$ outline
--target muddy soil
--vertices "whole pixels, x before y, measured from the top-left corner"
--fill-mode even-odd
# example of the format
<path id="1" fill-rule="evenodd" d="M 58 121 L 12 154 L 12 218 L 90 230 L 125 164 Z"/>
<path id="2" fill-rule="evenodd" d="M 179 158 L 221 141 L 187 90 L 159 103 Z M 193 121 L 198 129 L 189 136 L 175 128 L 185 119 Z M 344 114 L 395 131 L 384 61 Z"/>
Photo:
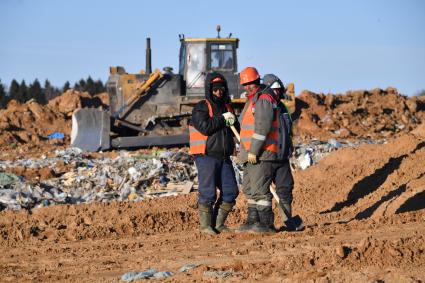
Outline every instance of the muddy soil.
<path id="1" fill-rule="evenodd" d="M 124 273 L 132 271 L 144 271 L 150 268 L 176 273 L 168 278 L 154 279 L 161 282 L 214 282 L 218 280 L 233 282 L 247 281 L 276 282 L 423 282 L 425 278 L 425 138 L 425 125 L 421 124 L 414 130 L 390 139 L 386 144 L 364 145 L 357 148 L 339 149 L 308 169 L 294 172 L 295 182 L 293 211 L 304 219 L 307 228 L 301 232 L 288 232 L 282 229 L 277 233 L 268 235 L 227 233 L 216 236 L 203 235 L 198 232 L 197 200 L 196 192 L 185 195 L 147 200 L 138 203 L 128 202 L 98 203 L 86 205 L 60 205 L 26 211 L 4 211 L 0 213 L 0 269 L 2 282 L 118 282 Z M 230 227 L 238 227 L 246 218 L 246 202 L 241 194 L 228 222 Z M 228 271 L 230 275 L 224 279 L 206 276 L 216 271 Z M 189 263 L 195 263 L 200 265 L 184 273 L 178 273 L 177 269 Z M 281 219 L 275 206 L 275 226 L 281 227 Z"/>

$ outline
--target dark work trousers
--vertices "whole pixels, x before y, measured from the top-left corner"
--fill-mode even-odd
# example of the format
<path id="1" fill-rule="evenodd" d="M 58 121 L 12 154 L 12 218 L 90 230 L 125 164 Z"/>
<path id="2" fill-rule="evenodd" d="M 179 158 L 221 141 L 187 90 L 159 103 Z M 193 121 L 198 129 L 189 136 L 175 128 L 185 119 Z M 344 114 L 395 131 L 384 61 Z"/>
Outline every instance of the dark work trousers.
<path id="1" fill-rule="evenodd" d="M 243 179 L 243 191 L 247 198 L 248 206 L 254 205 L 260 210 L 271 206 L 272 196 L 270 190 L 270 186 L 273 181 L 276 185 L 276 192 L 281 202 L 291 204 L 292 200 L 292 193 L 294 182 L 288 161 L 281 162 L 269 161 L 261 161 L 256 164 L 252 164 L 246 163 L 244 168 Z"/>
<path id="2" fill-rule="evenodd" d="M 244 167 L 243 176 L 243 191 L 247 198 L 248 206 L 253 206 L 260 210 L 267 209 L 272 206 L 272 195 L 269 188 L 273 179 L 273 163 L 266 161 L 261 161 L 255 164 L 246 163 Z"/>
<path id="3" fill-rule="evenodd" d="M 276 186 L 276 193 L 282 203 L 291 204 L 293 197 L 292 193 L 294 185 L 294 181 L 290 167 L 289 161 L 285 161 L 283 162 L 273 162 L 273 169 L 274 173 L 273 180 Z"/>
<path id="4" fill-rule="evenodd" d="M 204 155 L 195 155 L 195 163 L 197 168 L 199 185 L 198 192 L 198 203 L 210 207 L 217 201 L 220 202 L 222 201 L 228 203 L 234 203 L 238 195 L 238 189 L 235 174 L 231 160 L 228 158 L 224 160 L 220 160 L 216 158 Z M 219 189 L 220 193 L 220 199 L 217 200 L 216 189 Z"/>

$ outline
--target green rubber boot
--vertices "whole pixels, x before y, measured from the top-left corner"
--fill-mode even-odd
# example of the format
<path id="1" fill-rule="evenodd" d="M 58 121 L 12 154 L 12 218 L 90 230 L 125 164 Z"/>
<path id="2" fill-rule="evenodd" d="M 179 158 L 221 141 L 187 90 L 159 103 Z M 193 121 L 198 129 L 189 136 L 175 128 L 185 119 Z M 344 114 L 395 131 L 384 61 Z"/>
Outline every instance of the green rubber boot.
<path id="1" fill-rule="evenodd" d="M 203 205 L 199 204 L 199 209 L 198 207 L 199 212 L 200 230 L 201 234 L 202 233 L 213 235 L 217 235 L 217 232 L 211 227 L 212 221 L 212 207 L 210 207 Z"/>
<path id="2" fill-rule="evenodd" d="M 226 220 L 234 205 L 233 203 L 229 203 L 223 202 L 219 207 L 215 223 L 215 228 L 218 232 L 223 233 L 229 232 L 233 232 L 233 230 L 229 228 L 224 224 Z"/>

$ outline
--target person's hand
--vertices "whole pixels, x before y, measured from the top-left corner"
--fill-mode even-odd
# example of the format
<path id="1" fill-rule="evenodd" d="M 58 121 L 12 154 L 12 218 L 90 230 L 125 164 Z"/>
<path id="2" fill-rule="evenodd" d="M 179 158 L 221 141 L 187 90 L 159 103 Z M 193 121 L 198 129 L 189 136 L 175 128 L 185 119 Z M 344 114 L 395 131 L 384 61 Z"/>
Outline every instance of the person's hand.
<path id="1" fill-rule="evenodd" d="M 257 156 L 255 154 L 249 153 L 248 154 L 248 163 L 252 164 L 256 164 L 257 162 Z"/>
<path id="2" fill-rule="evenodd" d="M 224 118 L 226 122 L 226 125 L 229 126 L 233 125 L 235 122 L 235 116 L 234 114 L 230 112 L 225 112 L 227 113 L 223 113 L 222 115 Z"/>

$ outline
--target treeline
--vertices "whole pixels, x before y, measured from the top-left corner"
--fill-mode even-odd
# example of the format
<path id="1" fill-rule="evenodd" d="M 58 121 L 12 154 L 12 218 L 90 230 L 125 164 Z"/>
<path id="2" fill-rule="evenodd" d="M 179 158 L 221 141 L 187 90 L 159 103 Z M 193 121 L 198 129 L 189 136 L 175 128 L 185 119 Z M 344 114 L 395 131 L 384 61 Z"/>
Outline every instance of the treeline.
<path id="1" fill-rule="evenodd" d="M 24 79 L 20 83 L 14 79 L 11 81 L 8 90 L 0 79 L 0 108 L 4 108 L 10 100 L 14 99 L 22 103 L 24 103 L 32 99 L 41 104 L 45 104 L 50 100 L 60 95 L 64 92 L 71 88 L 78 91 L 87 92 L 91 95 L 93 95 L 107 91 L 105 85 L 100 79 L 95 81 L 90 76 L 86 79 L 82 79 L 75 83 L 72 88 L 69 81 L 65 82 L 64 86 L 60 88 L 51 85 L 50 81 L 46 79 L 42 87 L 38 79 L 27 85 Z"/>

